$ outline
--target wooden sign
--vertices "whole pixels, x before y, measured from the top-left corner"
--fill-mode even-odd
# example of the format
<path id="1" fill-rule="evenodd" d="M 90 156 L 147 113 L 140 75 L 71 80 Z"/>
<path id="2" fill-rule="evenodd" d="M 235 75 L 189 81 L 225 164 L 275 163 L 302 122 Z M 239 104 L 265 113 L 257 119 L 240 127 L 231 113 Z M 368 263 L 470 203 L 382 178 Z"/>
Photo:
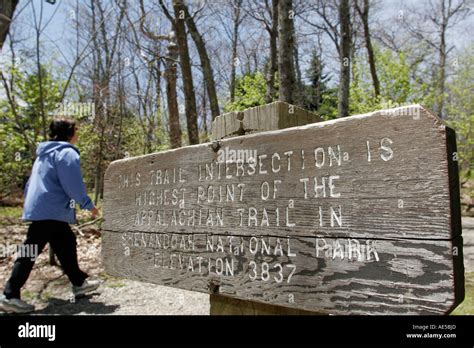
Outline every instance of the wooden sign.
<path id="1" fill-rule="evenodd" d="M 164 285 L 294 308 L 337 314 L 441 314 L 451 312 L 464 298 L 464 289 L 458 179 L 454 133 L 438 117 L 417 105 L 280 130 L 242 136 L 113 162 L 106 171 L 104 192 L 103 261 L 108 274 Z"/>

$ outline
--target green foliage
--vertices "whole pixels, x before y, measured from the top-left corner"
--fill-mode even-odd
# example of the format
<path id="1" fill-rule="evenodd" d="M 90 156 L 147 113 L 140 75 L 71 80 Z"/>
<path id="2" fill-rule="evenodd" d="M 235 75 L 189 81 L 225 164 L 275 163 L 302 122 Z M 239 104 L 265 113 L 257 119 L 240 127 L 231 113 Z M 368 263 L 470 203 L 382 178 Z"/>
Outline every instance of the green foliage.
<path id="1" fill-rule="evenodd" d="M 97 160 L 96 155 L 97 155 L 96 148 L 98 143 L 99 145 L 100 138 L 98 133 L 94 132 L 94 128 L 92 124 L 84 122 L 79 123 L 79 130 L 78 141 L 76 145 L 80 150 L 81 158 L 81 168 L 84 180 L 86 187 L 90 188 L 94 188 L 94 181 L 95 165 Z"/>
<path id="2" fill-rule="evenodd" d="M 11 225 L 15 223 L 20 223 L 23 211 L 22 206 L 0 206 L 0 227 L 2 226 L 6 226 Z M 0 242 L 3 242 L 3 239 L 9 237 L 4 235 L 5 236 L 0 236 Z"/>
<path id="3" fill-rule="evenodd" d="M 322 95 L 322 102 L 319 106 L 318 110 L 313 110 L 320 115 L 326 120 L 335 119 L 338 115 L 337 105 L 338 107 L 338 87 L 328 88 Z"/>
<path id="4" fill-rule="evenodd" d="M 115 160 L 130 157 L 161 151 L 169 148 L 168 139 L 163 130 L 158 115 L 154 119 L 155 124 L 151 126 L 147 123 L 142 123 L 133 113 L 125 111 L 120 121 L 119 120 L 118 110 L 111 108 L 109 117 L 115 119 L 123 124 L 116 124 L 114 128 L 106 129 L 106 134 L 102 140 L 103 151 L 101 167 L 104 171 L 109 163 Z M 90 190 L 94 189 L 99 156 L 101 137 L 99 128 L 88 120 L 85 119 L 79 122 L 79 134 L 77 146 L 81 152 L 81 167 L 85 183 Z"/>
<path id="5" fill-rule="evenodd" d="M 2 149 L 0 152 L 0 199 L 11 194 L 20 192 L 27 180 L 28 174 L 31 167 L 32 159 L 22 138 L 18 136 L 17 131 L 11 122 L 7 122 L 0 124 L 0 145 Z"/>
<path id="6" fill-rule="evenodd" d="M 35 72 L 34 74 L 18 74 L 18 78 L 16 82 L 17 86 L 18 96 L 26 105 L 21 110 L 28 124 L 34 123 L 36 125 L 42 130 L 40 123 L 41 121 L 41 100 L 39 75 Z M 64 85 L 62 82 L 53 78 L 51 68 L 43 66 L 42 69 L 42 86 L 44 111 L 46 116 L 52 116 L 53 112 L 57 109 L 57 105 L 60 101 L 61 95 Z M 49 123 L 47 119 L 46 124 L 46 128 Z"/>
<path id="7" fill-rule="evenodd" d="M 460 57 L 459 57 L 457 70 L 453 78 L 448 81 L 447 86 L 447 95 L 448 95 L 446 107 L 447 121 L 450 126 L 456 131 L 459 162 L 459 166 L 462 182 L 472 177 L 472 167 L 474 164 L 474 73 L 474 46 L 473 46 Z"/>
<path id="8" fill-rule="evenodd" d="M 298 105 L 308 110 L 316 113 L 320 115 L 325 119 L 332 119 L 337 117 L 337 106 L 338 102 L 337 95 L 337 88 L 329 88 L 328 84 L 330 80 L 329 74 L 324 73 L 325 65 L 321 60 L 317 51 L 313 51 L 308 69 L 307 69 L 306 74 L 309 84 L 304 84 L 299 87 L 296 99 L 298 101 Z"/>
<path id="9" fill-rule="evenodd" d="M 374 95 L 372 80 L 369 71 L 368 63 L 364 55 L 356 58 L 352 67 L 353 76 L 350 89 L 350 106 L 351 114 L 356 114 L 365 113 L 379 109 L 386 108 L 395 105 L 400 105 L 408 103 L 416 103 L 420 102 L 420 87 L 410 82 L 410 67 L 407 62 L 403 52 L 397 54 L 389 50 L 380 50 L 375 47 L 376 64 L 378 77 L 380 84 L 380 95 L 376 98 Z"/>
<path id="10" fill-rule="evenodd" d="M 3 71 L 6 75 L 11 76 L 14 82 L 12 96 L 18 118 L 15 116 L 13 108 L 7 98 L 0 101 L 0 144 L 2 148 L 0 155 L 0 197 L 6 196 L 20 192 L 28 177 L 34 159 L 36 143 L 43 140 L 43 126 L 41 120 L 41 102 L 39 90 L 39 77 L 36 71 L 32 72 L 22 71 L 10 66 Z M 42 75 L 44 110 L 47 117 L 46 126 L 49 122 L 49 115 L 57 108 L 57 104 L 60 100 L 62 86 L 61 82 L 53 78 L 50 67 L 42 67 Z"/>
<path id="11" fill-rule="evenodd" d="M 364 113 L 380 109 L 409 104 L 418 103 L 432 109 L 436 102 L 435 88 L 438 82 L 436 74 L 431 74 L 431 80 L 425 78 L 422 83 L 411 70 L 404 53 L 396 54 L 388 50 L 382 50 L 376 49 L 376 61 L 381 93 L 378 99 L 374 97 L 371 77 L 364 56 L 359 57 L 354 63 L 350 94 L 351 101 L 350 105 L 352 114 Z M 458 155 L 461 181 L 465 181 L 472 177 L 472 167 L 474 160 L 474 141 L 473 137 L 474 115 L 474 45 L 458 58 L 458 65 L 454 75 L 446 82 L 446 111 L 448 124 L 456 131 L 457 137 Z M 430 76 L 427 72 L 423 71 L 425 75 Z"/>
<path id="12" fill-rule="evenodd" d="M 120 157 L 128 156 L 132 157 L 165 150 L 169 148 L 169 140 L 161 124 L 159 114 L 157 118 L 158 122 L 151 127 L 152 133 L 149 133 L 150 124 L 145 124 L 145 131 L 142 125 L 135 115 L 131 115 L 124 119 L 122 129 L 122 143 L 120 153 Z"/>
<path id="13" fill-rule="evenodd" d="M 264 76 L 260 71 L 253 74 L 248 74 L 238 78 L 236 80 L 235 100 L 226 104 L 224 108 L 225 112 L 236 111 L 242 111 L 249 108 L 266 104 L 265 103 L 266 83 Z"/>
<path id="14" fill-rule="evenodd" d="M 469 273 L 465 273 L 465 296 L 464 300 L 450 315 L 474 315 L 474 272 Z"/>
<path id="15" fill-rule="evenodd" d="M 329 80 L 328 76 L 322 73 L 324 66 L 318 59 L 317 55 L 312 62 L 312 66 L 308 69 L 308 73 L 310 81 L 309 85 L 300 86 L 299 91 L 299 95 L 295 97 L 299 101 L 297 104 L 309 110 L 320 114 L 327 119 L 331 119 L 337 117 L 337 88 L 330 88 L 326 85 Z M 260 71 L 252 74 L 248 74 L 237 78 L 236 83 L 235 100 L 226 104 L 224 108 L 224 112 L 237 111 L 242 111 L 249 108 L 266 104 L 265 100 L 266 90 L 266 81 L 264 76 Z M 321 85 L 321 91 L 318 99 L 317 97 L 315 85 L 319 82 Z M 278 78 L 277 76 L 275 89 L 278 91 Z"/>

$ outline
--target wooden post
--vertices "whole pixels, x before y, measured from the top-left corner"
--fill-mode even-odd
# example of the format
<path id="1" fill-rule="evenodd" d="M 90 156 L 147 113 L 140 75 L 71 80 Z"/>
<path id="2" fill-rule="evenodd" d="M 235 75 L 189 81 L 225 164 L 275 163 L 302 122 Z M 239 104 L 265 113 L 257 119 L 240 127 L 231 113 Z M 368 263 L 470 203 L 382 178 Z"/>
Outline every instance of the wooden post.
<path id="1" fill-rule="evenodd" d="M 326 315 L 321 313 L 310 311 L 266 304 L 247 300 L 242 300 L 216 294 L 210 294 L 210 315 Z"/>
<path id="2" fill-rule="evenodd" d="M 260 107 L 256 107 L 249 109 L 244 112 L 231 112 L 219 116 L 213 121 L 211 139 L 215 141 L 242 135 L 288 128 L 322 121 L 321 117 L 298 107 L 282 102 L 278 101 Z M 261 303 L 245 300 L 241 300 L 224 296 L 215 293 L 210 295 L 210 315 L 320 315 L 321 313 Z"/>

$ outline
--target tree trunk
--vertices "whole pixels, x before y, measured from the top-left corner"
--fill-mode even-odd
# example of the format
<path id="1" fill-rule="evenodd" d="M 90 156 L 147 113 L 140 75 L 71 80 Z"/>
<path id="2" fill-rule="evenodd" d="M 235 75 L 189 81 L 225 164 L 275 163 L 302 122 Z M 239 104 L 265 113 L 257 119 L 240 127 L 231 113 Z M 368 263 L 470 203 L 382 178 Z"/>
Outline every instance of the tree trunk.
<path id="1" fill-rule="evenodd" d="M 295 70 L 294 72 L 296 81 L 295 82 L 293 94 L 293 102 L 297 105 L 303 107 L 302 99 L 303 93 L 302 87 L 303 87 L 302 79 L 302 75 L 299 62 L 298 44 L 297 44 L 296 40 L 295 40 L 293 48 L 294 64 Z"/>
<path id="2" fill-rule="evenodd" d="M 294 53 L 294 26 L 293 19 L 294 15 L 292 7 L 292 0 L 279 0 L 279 55 L 278 69 L 279 73 L 279 100 L 292 104 L 294 100 L 293 92 L 295 87 L 295 71 L 293 55 Z"/>
<path id="3" fill-rule="evenodd" d="M 234 4 L 234 22 L 232 42 L 231 78 L 230 85 L 230 102 L 234 102 L 235 98 L 236 78 L 236 69 L 239 64 L 239 61 L 237 55 L 237 50 L 239 29 L 241 18 L 241 10 L 242 0 L 236 0 Z"/>
<path id="4" fill-rule="evenodd" d="M 277 49 L 278 31 L 278 14 L 279 0 L 272 0 L 272 26 L 270 32 L 270 55 L 269 68 L 267 72 L 267 83 L 266 98 L 266 103 L 272 103 L 276 94 L 275 87 L 275 76 L 278 69 L 278 53 Z"/>
<path id="5" fill-rule="evenodd" d="M 117 86 L 119 102 L 119 116 L 118 125 L 117 140 L 115 146 L 115 152 L 114 159 L 118 159 L 120 151 L 122 139 L 122 134 L 123 122 L 125 106 L 125 90 L 123 74 L 123 69 L 121 55 L 119 51 L 119 56 L 118 61 L 120 62 L 118 66 L 118 82 Z"/>
<path id="6" fill-rule="evenodd" d="M 189 141 L 191 145 L 199 143 L 199 137 L 197 119 L 197 112 L 194 87 L 187 38 L 185 23 L 185 7 L 182 0 L 173 0 L 173 7 L 175 15 L 175 27 L 180 59 L 183 82 L 183 87 L 184 91 L 187 126 Z"/>
<path id="7" fill-rule="evenodd" d="M 438 99 L 438 108 L 437 113 L 442 119 L 443 117 L 444 102 L 445 82 L 446 58 L 446 53 L 445 30 L 446 30 L 443 26 L 441 33 L 441 40 L 439 54 L 439 70 L 440 68 L 439 76 Z"/>
<path id="8" fill-rule="evenodd" d="M 194 20 L 190 15 L 187 6 L 183 5 L 185 12 L 187 26 L 194 42 L 196 46 L 200 59 L 208 95 L 212 117 L 212 120 L 220 114 L 217 95 L 216 91 L 214 78 L 212 69 L 209 57 L 207 51 L 205 42 L 202 36 L 198 30 L 195 24 Z"/>
<path id="9" fill-rule="evenodd" d="M 440 31 L 439 61 L 439 75 L 438 88 L 437 109 L 437 113 L 442 119 L 443 117 L 444 102 L 445 82 L 446 56 L 447 56 L 446 47 L 446 33 L 449 17 L 448 18 L 450 10 L 448 7 L 448 15 L 445 15 L 445 0 L 441 1 L 442 21 Z"/>
<path id="10" fill-rule="evenodd" d="M 205 138 L 204 142 L 208 142 L 209 137 L 208 130 L 207 118 L 206 105 L 206 91 L 207 89 L 206 82 L 204 79 L 203 83 L 203 87 L 201 104 L 202 116 L 203 128 L 202 126 L 205 136 Z M 211 118 L 214 119 L 214 117 Z"/>
<path id="11" fill-rule="evenodd" d="M 181 140 L 182 134 L 180 123 L 176 88 L 177 74 L 176 62 L 178 58 L 177 46 L 173 39 L 169 41 L 166 63 L 166 92 L 169 117 L 169 131 L 170 143 L 172 148 L 178 148 L 182 146 Z M 174 31 L 169 36 L 174 39 Z"/>
<path id="12" fill-rule="evenodd" d="M 350 77 L 350 64 L 351 42 L 350 17 L 350 13 L 349 0 L 340 0 L 339 9 L 339 15 L 341 39 L 339 56 L 340 60 L 340 76 L 338 98 L 338 117 L 344 117 L 349 115 L 349 99 Z"/>
<path id="13" fill-rule="evenodd" d="M 369 25 L 369 11 L 370 7 L 369 0 L 363 0 L 364 4 L 362 10 L 356 1 L 356 8 L 359 14 L 363 24 L 365 44 L 367 50 L 369 63 L 370 71 L 373 83 L 375 97 L 378 97 L 380 94 L 380 85 L 377 74 L 376 69 L 375 61 L 375 57 L 371 40 Z"/>
<path id="14" fill-rule="evenodd" d="M 40 40 L 40 36 L 42 31 L 41 24 L 41 17 L 39 20 L 39 24 L 35 17 L 34 23 L 36 44 L 35 50 L 36 54 L 36 65 L 38 73 L 39 94 L 41 123 L 42 129 L 43 141 L 47 141 L 47 130 L 45 109 L 44 102 L 43 74 L 43 70 L 41 64 Z M 40 6 L 43 6 L 42 2 Z M 33 16 L 36 16 L 35 12 Z"/>
<path id="15" fill-rule="evenodd" d="M 104 155 L 105 131 L 106 123 L 101 120 L 106 117 L 107 111 L 103 106 L 99 108 L 99 114 L 103 116 L 99 116 L 98 123 L 100 134 L 99 145 L 97 157 L 97 161 L 95 171 L 95 186 L 94 205 L 97 205 L 100 197 L 102 194 L 102 162 Z"/>
<path id="16" fill-rule="evenodd" d="M 161 93 L 162 77 L 161 62 L 157 60 L 153 65 L 153 73 L 155 80 L 156 105 L 156 111 L 155 115 L 156 119 L 156 131 L 160 133 L 157 135 L 161 135 L 162 127 L 163 127 L 162 123 L 161 106 Z M 161 147 L 162 143 L 161 136 L 156 136 L 156 145 Z"/>
<path id="17" fill-rule="evenodd" d="M 18 3 L 18 0 L 0 0 L 0 53 L 4 42 L 8 33 L 12 18 L 16 7 Z"/>

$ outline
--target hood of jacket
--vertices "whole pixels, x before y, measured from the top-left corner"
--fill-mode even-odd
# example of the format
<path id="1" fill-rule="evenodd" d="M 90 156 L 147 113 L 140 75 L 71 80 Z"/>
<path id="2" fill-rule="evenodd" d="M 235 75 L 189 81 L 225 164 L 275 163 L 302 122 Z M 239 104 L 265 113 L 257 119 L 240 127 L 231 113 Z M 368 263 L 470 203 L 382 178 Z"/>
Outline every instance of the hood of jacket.
<path id="1" fill-rule="evenodd" d="M 39 144 L 36 151 L 36 155 L 39 157 L 43 156 L 52 152 L 60 150 L 64 148 L 69 148 L 67 147 L 74 149 L 79 155 L 79 150 L 73 145 L 67 142 L 63 141 L 46 141 L 48 142 L 43 142 L 39 143 Z"/>

